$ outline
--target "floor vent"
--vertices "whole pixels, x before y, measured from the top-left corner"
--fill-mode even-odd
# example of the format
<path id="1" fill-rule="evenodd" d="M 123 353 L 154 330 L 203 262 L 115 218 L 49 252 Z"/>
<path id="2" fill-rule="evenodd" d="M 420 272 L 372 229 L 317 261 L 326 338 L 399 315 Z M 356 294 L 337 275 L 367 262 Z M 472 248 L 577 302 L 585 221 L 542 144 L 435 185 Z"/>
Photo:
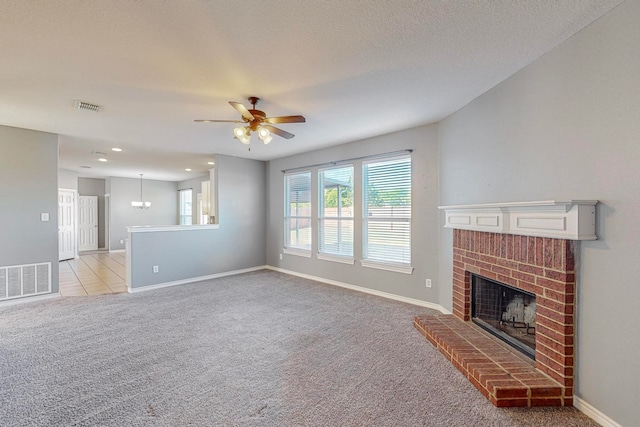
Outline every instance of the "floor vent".
<path id="1" fill-rule="evenodd" d="M 44 263 L 10 266 L 0 267 L 0 301 L 34 295 L 51 293 L 51 262 Z"/>

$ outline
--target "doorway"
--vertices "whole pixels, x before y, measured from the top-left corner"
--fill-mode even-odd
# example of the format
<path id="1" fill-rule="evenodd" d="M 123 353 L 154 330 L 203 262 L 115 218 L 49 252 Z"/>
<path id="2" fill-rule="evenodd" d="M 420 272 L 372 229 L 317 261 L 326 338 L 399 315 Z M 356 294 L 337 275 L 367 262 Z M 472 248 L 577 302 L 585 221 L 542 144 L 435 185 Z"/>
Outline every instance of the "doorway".
<path id="1" fill-rule="evenodd" d="M 78 251 L 94 251 L 98 249 L 98 196 L 78 196 L 78 225 L 79 243 Z"/>
<path id="2" fill-rule="evenodd" d="M 58 232 L 59 236 L 58 240 L 59 248 L 59 261 L 75 258 L 76 254 L 76 191 L 71 189 L 64 189 L 60 188 L 58 199 Z"/>

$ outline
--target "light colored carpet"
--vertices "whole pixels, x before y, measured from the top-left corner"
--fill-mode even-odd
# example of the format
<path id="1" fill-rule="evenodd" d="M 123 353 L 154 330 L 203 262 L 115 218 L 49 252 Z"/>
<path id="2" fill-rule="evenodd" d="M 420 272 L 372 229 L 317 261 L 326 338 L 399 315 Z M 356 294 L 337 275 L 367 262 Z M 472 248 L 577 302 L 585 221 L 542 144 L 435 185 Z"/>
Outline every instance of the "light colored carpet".
<path id="1" fill-rule="evenodd" d="M 495 408 L 412 327 L 413 316 L 430 310 L 265 270 L 241 275 L 141 293 L 62 298 L 41 302 L 0 308 L 0 426 L 418 426 L 598 426 L 573 408 L 515 410 Z"/>

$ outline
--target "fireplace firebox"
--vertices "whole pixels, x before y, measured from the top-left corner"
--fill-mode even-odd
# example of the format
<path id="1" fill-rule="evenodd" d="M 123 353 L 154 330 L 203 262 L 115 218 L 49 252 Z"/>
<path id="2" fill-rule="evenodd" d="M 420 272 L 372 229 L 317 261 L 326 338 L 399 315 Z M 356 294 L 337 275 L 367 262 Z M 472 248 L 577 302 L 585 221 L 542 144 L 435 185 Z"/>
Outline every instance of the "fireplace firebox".
<path id="1" fill-rule="evenodd" d="M 471 320 L 476 324 L 495 336 L 501 339 L 529 357 L 535 360 L 536 302 L 535 295 L 499 282 L 472 273 L 471 278 Z"/>

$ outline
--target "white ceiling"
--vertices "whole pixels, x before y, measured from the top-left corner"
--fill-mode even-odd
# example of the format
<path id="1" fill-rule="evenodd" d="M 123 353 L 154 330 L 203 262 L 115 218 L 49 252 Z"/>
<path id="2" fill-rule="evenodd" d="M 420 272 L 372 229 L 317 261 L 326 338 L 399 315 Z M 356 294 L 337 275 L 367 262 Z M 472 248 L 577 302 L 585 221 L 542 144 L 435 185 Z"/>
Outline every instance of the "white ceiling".
<path id="1" fill-rule="evenodd" d="M 60 167 L 81 172 L 81 176 L 112 176 L 137 177 L 140 172 L 150 179 L 182 180 L 204 174 L 214 153 L 266 160 L 422 125 L 443 119 L 548 51 L 619 4 L 623 0 L 323 0 L 209 0 L 137 0 L 0 0 L 0 124 L 60 134 Z M 307 123 L 276 125 L 297 136 L 290 141 L 277 137 L 266 147 L 254 135 L 250 150 L 232 137 L 232 123 L 194 123 L 194 119 L 239 119 L 239 115 L 227 102 L 231 100 L 246 104 L 248 95 L 264 99 L 257 107 L 272 116 L 304 114 Z M 74 99 L 104 106 L 98 113 L 74 109 Z M 99 163 L 92 151 L 108 152 L 108 163 Z M 125 149 L 122 153 L 110 152 L 111 146 Z"/>

